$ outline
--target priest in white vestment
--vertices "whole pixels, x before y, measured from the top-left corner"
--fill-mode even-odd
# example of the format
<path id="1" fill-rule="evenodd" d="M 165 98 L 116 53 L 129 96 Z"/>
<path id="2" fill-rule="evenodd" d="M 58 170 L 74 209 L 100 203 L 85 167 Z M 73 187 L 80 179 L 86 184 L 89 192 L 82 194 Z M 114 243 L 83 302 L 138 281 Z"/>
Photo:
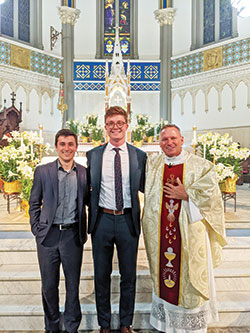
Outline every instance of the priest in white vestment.
<path id="1" fill-rule="evenodd" d="M 205 333 L 209 322 L 218 320 L 213 269 L 218 266 L 221 260 L 221 248 L 226 245 L 223 208 L 222 200 L 216 177 L 214 165 L 210 162 L 197 156 L 182 150 L 183 140 L 179 128 L 175 125 L 165 125 L 160 132 L 160 144 L 163 154 L 150 156 L 147 162 L 144 209 L 142 223 L 144 237 L 153 285 L 153 295 L 150 322 L 153 327 L 160 331 L 170 333 Z"/>

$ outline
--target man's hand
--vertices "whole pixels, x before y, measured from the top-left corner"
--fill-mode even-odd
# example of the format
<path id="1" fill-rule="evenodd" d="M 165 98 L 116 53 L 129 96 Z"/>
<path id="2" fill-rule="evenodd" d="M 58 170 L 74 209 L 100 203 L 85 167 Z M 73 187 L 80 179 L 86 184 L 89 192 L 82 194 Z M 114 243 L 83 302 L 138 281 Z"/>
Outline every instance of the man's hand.
<path id="1" fill-rule="evenodd" d="M 163 187 L 163 192 L 166 198 L 170 198 L 182 200 L 188 200 L 188 196 L 182 183 L 179 178 L 176 179 L 178 184 L 179 185 L 175 186 L 169 183 L 165 183 L 165 184 Z"/>

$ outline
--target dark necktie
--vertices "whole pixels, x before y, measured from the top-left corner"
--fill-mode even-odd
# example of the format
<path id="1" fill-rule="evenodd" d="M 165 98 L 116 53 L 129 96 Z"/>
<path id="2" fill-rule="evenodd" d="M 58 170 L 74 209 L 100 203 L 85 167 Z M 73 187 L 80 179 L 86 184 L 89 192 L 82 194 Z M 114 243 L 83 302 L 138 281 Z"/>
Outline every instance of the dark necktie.
<path id="1" fill-rule="evenodd" d="M 114 162 L 115 180 L 115 191 L 116 209 L 118 210 L 122 210 L 123 208 L 123 199 L 122 182 L 121 163 L 121 158 L 119 152 L 120 149 L 118 148 L 113 148 L 113 149 L 116 153 L 116 154 L 114 158 Z"/>

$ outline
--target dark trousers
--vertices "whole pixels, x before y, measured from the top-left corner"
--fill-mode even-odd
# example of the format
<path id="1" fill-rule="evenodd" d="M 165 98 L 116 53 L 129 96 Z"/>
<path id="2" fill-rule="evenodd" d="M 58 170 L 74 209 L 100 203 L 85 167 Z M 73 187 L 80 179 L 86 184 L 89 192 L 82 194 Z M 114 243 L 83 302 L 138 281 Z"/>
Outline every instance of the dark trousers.
<path id="1" fill-rule="evenodd" d="M 114 244 L 116 245 L 118 257 L 120 276 L 120 305 L 119 309 L 120 321 L 120 326 L 131 326 L 133 319 L 134 306 L 135 300 L 136 278 L 136 267 L 138 244 L 138 236 L 132 233 L 132 223 L 131 214 L 117 216 L 100 212 L 98 218 L 96 229 L 92 235 L 92 242 L 94 265 L 96 302 L 98 321 L 99 325 L 104 328 L 110 327 L 111 317 L 110 292 L 110 288 L 112 268 L 112 261 L 114 249 Z"/>
<path id="2" fill-rule="evenodd" d="M 62 262 L 63 273 L 64 271 L 66 293 L 65 308 L 63 318 L 65 329 L 70 333 L 75 333 L 80 325 L 81 319 L 81 311 L 79 299 L 79 285 L 82 259 L 83 247 L 79 242 L 78 231 L 78 227 L 60 231 L 57 227 L 52 226 L 46 238 L 41 245 L 38 241 L 37 244 L 37 250 L 42 282 L 42 298 L 45 317 L 45 329 L 55 331 L 59 330 L 60 313 L 59 310 L 59 295 L 60 265 Z"/>

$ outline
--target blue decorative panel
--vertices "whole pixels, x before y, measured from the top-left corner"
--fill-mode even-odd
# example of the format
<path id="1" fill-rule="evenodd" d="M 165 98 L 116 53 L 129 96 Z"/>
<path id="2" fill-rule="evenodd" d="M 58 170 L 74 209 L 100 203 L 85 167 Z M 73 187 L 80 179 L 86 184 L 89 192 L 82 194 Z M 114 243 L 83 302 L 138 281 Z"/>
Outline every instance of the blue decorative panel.
<path id="1" fill-rule="evenodd" d="M 222 39 L 233 36 L 232 35 L 232 8 L 231 1 L 229 0 L 220 0 L 220 39 Z"/>
<path id="2" fill-rule="evenodd" d="M 188 56 L 182 57 L 177 58 L 171 61 L 171 75 L 172 79 L 178 78 L 203 72 L 203 52 L 199 52 Z M 242 63 L 246 62 L 250 62 L 250 38 L 243 40 L 232 43 L 226 44 L 228 45 L 223 45 L 223 67 Z"/>
<path id="3" fill-rule="evenodd" d="M 30 42 L 30 0 L 19 0 L 18 3 L 18 38 L 23 41 L 28 42 Z"/>
<path id="4" fill-rule="evenodd" d="M 0 7 L 1 13 L 1 33 L 4 35 L 12 37 L 14 36 L 14 26 L 13 13 L 14 9 L 13 4 L 13 0 L 7 0 L 7 1 L 3 3 Z"/>
<path id="5" fill-rule="evenodd" d="M 176 78 L 189 75 L 195 74 L 203 71 L 203 55 L 200 51 L 200 53 L 196 53 L 191 55 L 175 59 L 171 62 L 171 68 L 172 78 Z"/>
<path id="6" fill-rule="evenodd" d="M 100 90 L 104 90 L 105 76 L 105 71 L 106 63 L 103 61 L 93 62 L 74 62 L 74 72 L 75 90 L 92 90 L 96 91 Z M 158 91 L 160 83 L 160 62 L 138 62 L 130 61 L 131 81 L 131 90 L 138 91 Z M 127 62 L 124 62 L 125 71 L 127 74 Z M 109 65 L 109 73 L 111 70 L 111 60 L 108 65 Z"/>
<path id="7" fill-rule="evenodd" d="M 213 42 L 215 39 L 215 0 L 204 0 L 203 17 L 203 43 L 205 44 Z"/>
<path id="8" fill-rule="evenodd" d="M 62 72 L 62 64 L 60 59 L 53 57 L 37 52 L 32 51 L 31 54 L 31 69 L 32 71 L 51 76 L 59 78 Z"/>
<path id="9" fill-rule="evenodd" d="M 250 38 L 247 38 L 249 39 L 239 41 L 237 42 L 228 44 L 223 47 L 223 66 L 228 66 L 246 62 L 250 62 Z"/>
<path id="10" fill-rule="evenodd" d="M 0 40 L 0 63 L 1 63 L 9 65 L 10 63 L 10 45 L 8 43 L 4 42 L 1 42 Z"/>

